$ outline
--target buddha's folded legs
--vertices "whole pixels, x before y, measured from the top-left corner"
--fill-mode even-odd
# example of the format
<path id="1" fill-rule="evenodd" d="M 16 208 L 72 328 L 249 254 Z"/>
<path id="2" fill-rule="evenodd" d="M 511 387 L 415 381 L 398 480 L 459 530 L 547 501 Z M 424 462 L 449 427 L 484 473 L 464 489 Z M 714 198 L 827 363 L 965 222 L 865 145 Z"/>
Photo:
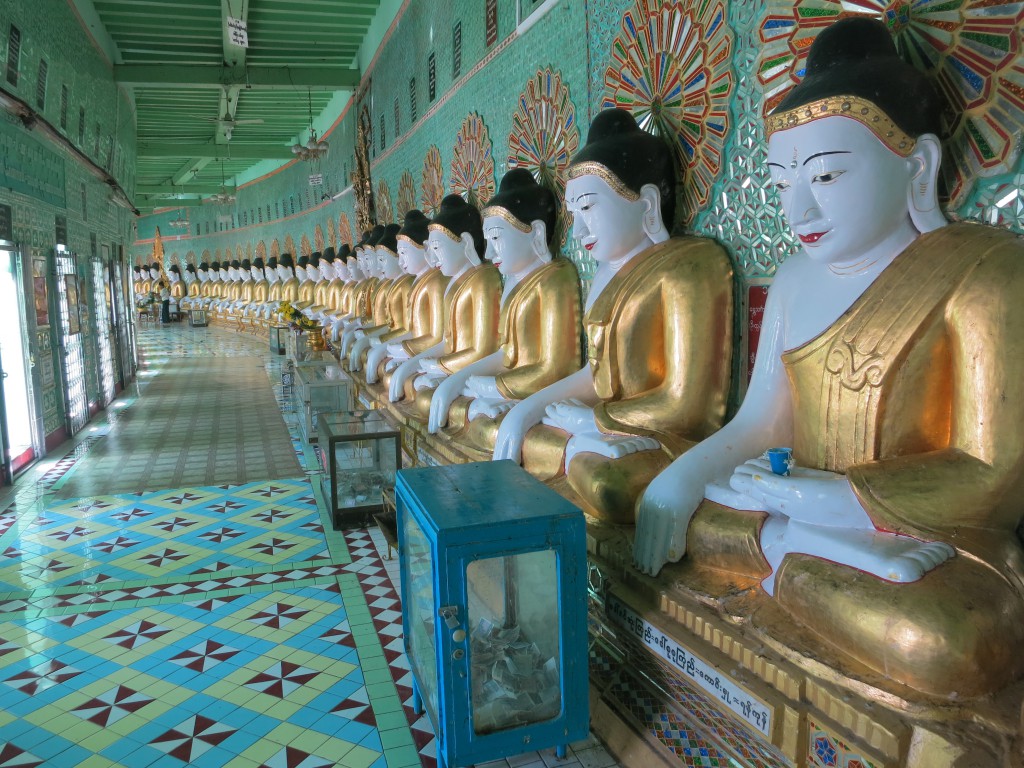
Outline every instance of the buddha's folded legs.
<path id="1" fill-rule="evenodd" d="M 579 453 L 571 460 L 567 474 L 568 483 L 589 514 L 610 523 L 631 525 L 635 523 L 635 506 L 642 493 L 653 478 L 670 464 L 671 458 L 663 450 L 644 450 L 614 460 L 594 453 Z"/>

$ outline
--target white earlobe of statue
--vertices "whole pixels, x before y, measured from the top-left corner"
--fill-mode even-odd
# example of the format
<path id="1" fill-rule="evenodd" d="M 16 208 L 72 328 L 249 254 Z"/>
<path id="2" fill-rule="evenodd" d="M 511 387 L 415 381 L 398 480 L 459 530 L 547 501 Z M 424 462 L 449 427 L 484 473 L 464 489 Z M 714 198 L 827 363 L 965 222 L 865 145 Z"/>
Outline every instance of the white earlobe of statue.
<path id="1" fill-rule="evenodd" d="M 670 235 L 664 224 L 661 209 L 661 199 L 659 189 L 653 184 L 645 184 L 640 191 L 640 202 L 644 203 L 643 227 L 645 234 L 656 244 L 668 240 Z"/>
<path id="2" fill-rule="evenodd" d="M 467 232 L 463 232 L 460 237 L 467 262 L 473 266 L 480 266 L 481 260 L 476 250 L 472 235 Z"/>
<path id="3" fill-rule="evenodd" d="M 911 219 L 916 229 L 923 234 L 946 226 L 948 222 L 938 205 L 938 178 L 942 152 L 940 140 L 933 134 L 923 134 L 917 138 L 915 147 L 909 159 L 917 165 L 917 171 L 913 177 L 908 191 L 909 201 L 908 209 Z"/>
<path id="4" fill-rule="evenodd" d="M 547 241 L 546 224 L 540 220 L 536 220 L 531 223 L 531 248 L 534 253 L 542 263 L 549 263 L 553 257 Z"/>

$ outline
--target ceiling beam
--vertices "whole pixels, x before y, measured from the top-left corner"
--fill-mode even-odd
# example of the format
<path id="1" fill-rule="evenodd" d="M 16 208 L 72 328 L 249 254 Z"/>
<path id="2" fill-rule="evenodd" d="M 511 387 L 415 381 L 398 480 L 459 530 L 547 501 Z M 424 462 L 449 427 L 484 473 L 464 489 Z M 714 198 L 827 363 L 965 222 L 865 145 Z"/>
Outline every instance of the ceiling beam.
<path id="1" fill-rule="evenodd" d="M 121 55 L 115 42 L 97 12 L 92 0 L 70 0 L 70 3 L 89 34 L 100 48 L 111 64 L 117 64 L 121 62 Z"/>
<path id="2" fill-rule="evenodd" d="M 144 185 L 137 185 L 135 192 L 136 196 L 147 197 L 170 197 L 178 195 L 194 195 L 215 194 L 223 190 L 232 193 L 236 190 L 232 187 L 222 187 L 219 183 L 201 182 L 196 182 L 189 184 L 172 185 L 168 183 Z"/>
<path id="3" fill-rule="evenodd" d="M 359 70 L 336 67 L 297 67 L 275 66 L 222 67 L 202 65 L 167 64 L 163 65 L 115 65 L 114 76 L 117 82 L 126 86 L 150 88 L 195 88 L 199 89 L 233 87 L 266 90 L 294 90 L 331 91 L 354 88 L 359 84 Z"/>
<path id="4" fill-rule="evenodd" d="M 172 185 L 182 185 L 190 179 L 197 173 L 212 162 L 212 158 L 203 157 L 194 159 L 182 166 L 171 178 Z"/>
<path id="5" fill-rule="evenodd" d="M 230 0 L 221 0 L 224 64 L 232 70 L 245 69 L 246 48 L 236 45 L 232 42 L 227 20 L 232 17 L 244 22 L 248 21 L 249 0 L 240 0 L 237 15 L 231 7 Z M 221 94 L 217 117 L 224 120 L 233 120 L 237 110 L 241 85 L 235 84 L 224 88 Z M 217 124 L 214 142 L 219 145 L 227 145 L 232 138 L 233 125 L 222 122 Z"/>
<path id="6" fill-rule="evenodd" d="M 284 159 L 293 159 L 293 155 L 289 146 L 277 144 L 232 144 L 229 150 L 227 145 L 203 144 L 173 144 L 139 143 L 137 150 L 139 159 L 154 158 L 184 158 L 188 159 L 209 158 L 213 160 L 235 159 L 240 160 Z"/>

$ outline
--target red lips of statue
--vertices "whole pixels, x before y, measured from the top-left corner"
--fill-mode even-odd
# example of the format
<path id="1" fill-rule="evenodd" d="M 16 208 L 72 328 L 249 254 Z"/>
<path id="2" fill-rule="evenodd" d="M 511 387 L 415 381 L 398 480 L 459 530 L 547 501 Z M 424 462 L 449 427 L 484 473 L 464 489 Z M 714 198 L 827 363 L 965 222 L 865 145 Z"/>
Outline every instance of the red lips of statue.
<path id="1" fill-rule="evenodd" d="M 803 234 L 797 235 L 803 244 L 814 244 L 828 232 L 816 232 L 818 233 Z"/>
<path id="2" fill-rule="evenodd" d="M 591 242 L 593 243 L 586 244 L 584 245 L 585 249 L 589 251 L 592 250 L 596 243 L 597 242 Z"/>

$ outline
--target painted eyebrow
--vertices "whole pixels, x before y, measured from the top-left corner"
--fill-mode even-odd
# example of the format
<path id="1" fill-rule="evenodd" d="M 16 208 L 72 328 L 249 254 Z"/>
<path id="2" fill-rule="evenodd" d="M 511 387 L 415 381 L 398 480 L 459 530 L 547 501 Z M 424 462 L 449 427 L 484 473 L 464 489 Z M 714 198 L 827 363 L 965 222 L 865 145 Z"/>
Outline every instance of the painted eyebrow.
<path id="1" fill-rule="evenodd" d="M 785 170 L 784 166 L 781 164 L 772 162 L 768 162 L 767 165 L 770 166 L 774 166 L 779 168 Z"/>
<path id="2" fill-rule="evenodd" d="M 813 159 L 822 156 L 832 155 L 839 154 L 850 154 L 850 151 L 830 151 L 824 152 L 817 153 L 808 157 L 803 163 L 804 166 Z"/>

